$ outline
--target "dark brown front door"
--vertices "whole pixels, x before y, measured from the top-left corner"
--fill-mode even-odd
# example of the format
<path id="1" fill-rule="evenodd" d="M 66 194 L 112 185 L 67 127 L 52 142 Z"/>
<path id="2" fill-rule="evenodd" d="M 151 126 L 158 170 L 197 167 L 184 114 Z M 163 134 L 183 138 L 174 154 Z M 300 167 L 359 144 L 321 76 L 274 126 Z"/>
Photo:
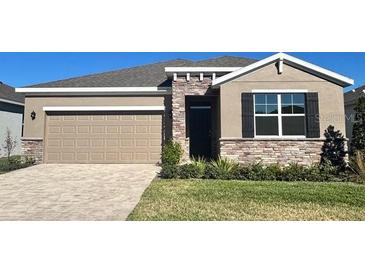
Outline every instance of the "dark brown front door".
<path id="1" fill-rule="evenodd" d="M 212 129 L 211 120 L 211 105 L 198 105 L 196 106 L 190 106 L 189 113 L 189 122 L 190 154 L 191 157 L 204 157 L 206 160 L 212 157 L 211 133 Z"/>

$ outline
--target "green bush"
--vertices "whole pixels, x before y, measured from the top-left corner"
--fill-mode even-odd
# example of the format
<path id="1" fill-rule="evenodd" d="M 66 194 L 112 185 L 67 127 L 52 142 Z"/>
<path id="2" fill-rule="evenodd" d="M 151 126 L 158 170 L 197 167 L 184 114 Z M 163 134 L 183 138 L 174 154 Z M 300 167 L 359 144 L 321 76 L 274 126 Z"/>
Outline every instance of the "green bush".
<path id="1" fill-rule="evenodd" d="M 284 167 L 282 171 L 282 175 L 281 179 L 284 181 L 298 181 L 305 180 L 305 167 L 296 163 L 290 163 L 289 165 Z"/>
<path id="2" fill-rule="evenodd" d="M 166 164 L 162 166 L 160 174 L 161 177 L 167 179 L 175 179 L 179 177 L 179 166 L 175 165 L 170 165 Z"/>
<path id="3" fill-rule="evenodd" d="M 30 166 L 34 164 L 34 160 L 32 158 L 28 158 L 28 157 L 22 159 L 21 156 L 11 156 L 8 158 L 0 158 L 0 171 L 4 171 L 6 172 L 23 168 Z"/>
<path id="4" fill-rule="evenodd" d="M 334 180 L 338 177 L 340 169 L 341 170 L 343 170 L 343 167 L 334 166 L 329 160 L 325 160 L 324 162 L 323 160 L 319 166 L 322 181 L 327 181 Z"/>
<path id="5" fill-rule="evenodd" d="M 183 152 L 182 148 L 180 144 L 171 140 L 168 140 L 164 145 L 162 149 L 161 160 L 163 165 L 178 165 L 180 162 Z"/>
<path id="6" fill-rule="evenodd" d="M 192 157 L 191 162 L 191 164 L 196 166 L 199 169 L 200 175 L 201 173 L 203 177 L 205 172 L 205 171 L 207 164 L 207 163 L 203 157 Z"/>
<path id="7" fill-rule="evenodd" d="M 261 180 L 281 180 L 282 176 L 282 169 L 280 165 L 276 164 L 266 166 L 263 170 L 263 177 L 265 177 Z"/>
<path id="8" fill-rule="evenodd" d="M 347 170 L 344 170 L 332 165 L 330 161 L 326 161 L 319 164 L 308 166 L 300 165 L 296 163 L 292 163 L 287 166 L 281 166 L 277 164 L 268 165 L 264 166 L 261 162 L 247 165 L 240 165 L 235 161 L 225 158 L 219 158 L 208 163 L 201 159 L 192 159 L 192 163 L 181 165 L 172 165 L 168 164 L 162 165 L 162 169 L 160 174 L 162 178 L 171 179 L 181 178 L 182 179 L 199 178 L 210 179 L 233 180 L 269 181 L 315 181 L 319 182 L 334 181 L 344 181 L 361 182 L 363 181 L 357 173 L 349 167 Z"/>
<path id="9" fill-rule="evenodd" d="M 307 181 L 313 181 L 318 182 L 325 181 L 325 177 L 324 174 L 326 174 L 322 172 L 319 165 L 317 163 L 316 165 L 312 165 L 306 168 L 306 172 L 305 179 Z"/>
<path id="10" fill-rule="evenodd" d="M 205 173 L 204 177 L 206 178 L 213 179 L 222 179 L 224 180 L 235 179 L 237 171 L 239 167 L 238 163 L 234 161 L 227 158 L 220 157 L 216 160 L 211 161 L 205 168 Z"/>
<path id="11" fill-rule="evenodd" d="M 185 164 L 178 167 L 178 173 L 179 177 L 183 179 L 196 178 L 202 178 L 204 174 L 199 166 L 191 163 L 189 164 Z"/>
<path id="12" fill-rule="evenodd" d="M 351 176 L 353 180 L 360 183 L 364 183 L 365 181 L 365 154 L 361 151 L 359 150 L 354 152 L 354 157 L 353 155 L 350 159 L 349 166 L 349 170 L 352 171 L 350 176 Z"/>
<path id="13" fill-rule="evenodd" d="M 281 167 L 277 164 L 269 165 L 265 166 L 260 163 L 253 163 L 255 164 L 246 165 L 242 165 L 238 167 L 235 175 L 236 179 L 241 180 L 251 180 L 255 181 L 268 180 L 281 180 L 281 171 L 282 173 Z"/>
<path id="14" fill-rule="evenodd" d="M 338 130 L 334 130 L 334 126 L 331 125 L 326 129 L 324 134 L 326 138 L 322 147 L 321 162 L 330 162 L 332 166 L 337 167 L 343 170 L 346 166 L 345 158 L 348 152 L 345 149 L 345 144 L 346 140 L 342 133 Z"/>
<path id="15" fill-rule="evenodd" d="M 355 120 L 353 126 L 352 137 L 350 146 L 351 148 L 352 153 L 355 153 L 356 151 L 360 151 L 365 154 L 365 97 L 360 97 L 354 109 L 355 111 Z"/>

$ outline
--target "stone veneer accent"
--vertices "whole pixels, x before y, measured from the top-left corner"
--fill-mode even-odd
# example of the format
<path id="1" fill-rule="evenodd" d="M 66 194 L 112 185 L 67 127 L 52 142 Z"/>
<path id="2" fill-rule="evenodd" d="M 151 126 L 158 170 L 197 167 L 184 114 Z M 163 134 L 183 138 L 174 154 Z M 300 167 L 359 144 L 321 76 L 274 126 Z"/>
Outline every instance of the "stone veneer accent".
<path id="1" fill-rule="evenodd" d="M 287 165 L 290 163 L 297 163 L 303 165 L 309 165 L 319 163 L 321 151 L 324 141 L 323 139 L 299 139 L 297 140 L 293 139 L 287 140 L 269 139 L 265 140 L 251 139 L 220 139 L 220 156 L 236 160 L 244 164 L 259 162 L 263 164 L 274 164 Z"/>
<path id="2" fill-rule="evenodd" d="M 185 119 L 186 115 L 185 110 L 185 96 L 194 95 L 205 95 L 209 90 L 212 81 L 211 77 L 204 77 L 202 81 L 198 77 L 192 76 L 189 81 L 184 77 L 178 76 L 176 80 L 172 82 L 172 125 L 173 139 L 181 144 L 184 151 L 183 161 L 188 160 L 189 156 L 189 140 L 186 136 L 186 123 Z"/>
<path id="3" fill-rule="evenodd" d="M 43 162 L 43 139 L 33 138 L 23 138 L 21 143 L 22 149 L 22 155 L 26 157 L 30 157 L 34 159 L 36 164 L 39 164 Z"/>

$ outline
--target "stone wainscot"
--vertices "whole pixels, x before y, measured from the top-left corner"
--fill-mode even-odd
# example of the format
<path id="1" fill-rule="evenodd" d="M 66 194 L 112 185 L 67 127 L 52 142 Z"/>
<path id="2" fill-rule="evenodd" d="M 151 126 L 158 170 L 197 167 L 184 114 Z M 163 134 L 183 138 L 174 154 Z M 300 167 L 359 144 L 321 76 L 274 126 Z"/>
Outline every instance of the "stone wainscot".
<path id="1" fill-rule="evenodd" d="M 319 163 L 321 158 L 321 149 L 324 143 L 324 139 L 251 139 L 220 139 L 220 155 L 237 161 L 244 164 L 261 162 L 263 164 L 274 164 L 287 165 L 290 163 L 297 163 L 301 165 L 309 165 Z"/>

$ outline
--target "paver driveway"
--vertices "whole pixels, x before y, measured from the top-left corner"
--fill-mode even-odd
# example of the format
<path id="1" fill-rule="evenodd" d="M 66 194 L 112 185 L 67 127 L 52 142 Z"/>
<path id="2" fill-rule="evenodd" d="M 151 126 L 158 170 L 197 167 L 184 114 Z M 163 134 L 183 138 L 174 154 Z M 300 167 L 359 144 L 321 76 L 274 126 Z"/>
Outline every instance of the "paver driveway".
<path id="1" fill-rule="evenodd" d="M 43 164 L 0 175 L 0 220 L 124 220 L 139 201 L 140 197 L 145 189 L 156 175 L 159 169 L 157 166 L 140 164 L 130 165 L 106 164 L 64 164 L 60 165 L 54 164 Z"/>

